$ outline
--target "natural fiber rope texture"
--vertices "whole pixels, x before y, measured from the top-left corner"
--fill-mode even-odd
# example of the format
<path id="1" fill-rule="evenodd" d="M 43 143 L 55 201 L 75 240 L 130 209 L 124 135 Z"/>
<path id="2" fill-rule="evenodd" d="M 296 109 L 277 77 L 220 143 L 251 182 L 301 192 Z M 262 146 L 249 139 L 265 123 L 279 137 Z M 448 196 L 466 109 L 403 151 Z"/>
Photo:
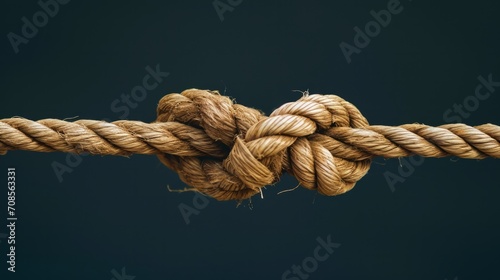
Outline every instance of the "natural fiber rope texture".
<path id="1" fill-rule="evenodd" d="M 491 123 L 473 127 L 462 124 L 451 124 L 434 127 L 421 124 L 410 124 L 393 127 L 389 126 L 371 126 L 355 106 L 335 95 L 305 95 L 297 101 L 282 105 L 268 117 L 256 110 L 234 103 L 227 97 L 219 95 L 216 91 L 190 89 L 178 94 L 169 94 L 159 101 L 157 121 L 150 124 L 137 121 L 116 121 L 111 123 L 92 120 L 81 120 L 70 122 L 54 119 L 34 121 L 22 118 L 0 119 L 0 154 L 5 154 L 9 150 L 23 150 L 43 152 L 55 151 L 107 155 L 156 154 L 165 165 L 177 172 L 182 180 L 199 191 L 220 200 L 239 200 L 248 198 L 260 192 L 264 186 L 277 182 L 284 170 L 297 178 L 301 185 L 325 195 L 333 196 L 347 192 L 368 172 L 372 157 L 379 156 L 387 158 L 403 157 L 416 154 L 426 157 L 442 157 L 451 155 L 463 158 L 478 159 L 489 157 L 500 158 L 500 127 Z"/>

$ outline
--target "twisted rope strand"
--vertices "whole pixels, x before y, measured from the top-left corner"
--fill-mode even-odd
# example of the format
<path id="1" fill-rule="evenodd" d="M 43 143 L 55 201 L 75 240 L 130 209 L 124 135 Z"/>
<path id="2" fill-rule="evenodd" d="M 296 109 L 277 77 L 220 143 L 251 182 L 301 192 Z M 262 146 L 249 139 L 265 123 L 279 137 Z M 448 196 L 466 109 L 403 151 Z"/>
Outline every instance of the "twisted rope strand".
<path id="1" fill-rule="evenodd" d="M 166 154 L 178 156 L 208 156 L 222 158 L 228 154 L 228 150 L 218 142 L 209 137 L 200 129 L 175 122 L 161 123 L 146 123 L 138 121 L 117 121 L 109 123 L 104 121 L 84 120 L 70 122 L 54 119 L 45 119 L 36 121 L 20 118 L 0 119 L 0 155 L 10 150 L 20 150 L 42 152 L 88 153 L 96 155 L 117 155 L 126 156 L 134 154 Z M 376 125 L 363 128 L 335 127 L 325 130 L 323 134 L 312 134 L 307 138 L 322 145 L 334 156 L 350 160 L 360 160 L 378 156 L 388 158 L 407 157 L 413 155 L 436 158 L 450 156 L 471 159 L 500 158 L 500 126 L 489 124 L 470 126 L 458 123 L 433 127 L 421 124 L 409 124 L 398 126 L 388 126 Z M 290 141 L 294 142 L 294 137 L 285 135 L 307 136 L 315 126 L 304 118 L 294 119 L 289 115 L 279 119 L 272 119 L 268 122 L 255 127 L 255 130 L 269 125 L 271 130 L 258 130 L 246 139 L 258 141 L 247 144 L 259 160 L 269 155 L 269 151 L 276 151 L 275 146 L 290 146 Z M 276 122 L 286 122 L 287 126 L 275 126 Z"/>
<path id="2" fill-rule="evenodd" d="M 81 120 L 70 122 L 54 119 L 34 121 L 22 118 L 0 119 L 0 155 L 12 150 L 44 152 L 86 153 L 104 155 L 155 154 L 168 167 L 177 172 L 182 180 L 197 190 L 220 200 L 244 199 L 261 192 L 261 188 L 278 181 L 282 173 L 286 171 L 295 176 L 304 187 L 328 195 L 337 195 L 350 190 L 369 169 L 372 158 L 376 156 L 391 158 L 419 155 L 425 157 L 439 157 L 452 156 L 471 159 L 500 158 L 500 127 L 492 124 L 473 126 L 462 124 L 448 124 L 435 127 L 419 124 L 408 124 L 397 126 L 370 125 L 355 106 L 335 95 L 306 95 L 297 101 L 282 105 L 268 117 L 256 110 L 237 104 L 213 91 L 191 89 L 178 94 L 169 94 L 159 101 L 156 122 L 124 121 L 107 122 L 92 120 Z"/>
<path id="3" fill-rule="evenodd" d="M 86 120 L 81 120 L 70 122 L 54 119 L 45 119 L 36 121 L 20 118 L 0 119 L 0 154 L 4 154 L 9 150 L 21 150 L 43 152 L 88 153 L 98 155 L 119 155 L 126 156 L 134 154 L 154 154 L 165 153 L 178 156 L 210 156 L 220 158 L 227 154 L 221 146 L 206 135 L 202 130 L 179 123 L 174 122 L 162 123 L 145 123 L 137 121 L 118 121 L 110 123 L 102 121 Z"/>

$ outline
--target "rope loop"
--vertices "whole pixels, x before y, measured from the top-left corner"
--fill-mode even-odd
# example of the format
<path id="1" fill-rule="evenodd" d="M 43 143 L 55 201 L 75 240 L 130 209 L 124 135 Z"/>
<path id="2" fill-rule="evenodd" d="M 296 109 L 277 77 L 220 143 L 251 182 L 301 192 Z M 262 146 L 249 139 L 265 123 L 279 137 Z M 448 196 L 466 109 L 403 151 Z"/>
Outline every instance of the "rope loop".
<path id="1" fill-rule="evenodd" d="M 226 151 L 225 157 L 190 157 L 167 154 L 158 154 L 159 158 L 164 164 L 178 173 L 184 182 L 205 194 L 220 200 L 246 199 L 260 192 L 263 187 L 277 182 L 284 171 L 290 172 L 306 188 L 330 196 L 341 194 L 351 190 L 356 182 L 366 174 L 370 166 L 371 156 L 353 157 L 348 153 L 335 155 L 334 151 L 343 148 L 344 144 L 333 139 L 328 134 L 339 128 L 363 128 L 368 126 L 368 122 L 354 105 L 335 95 L 305 95 L 299 100 L 282 105 L 267 117 L 258 111 L 234 103 L 227 97 L 219 95 L 216 91 L 190 89 L 178 94 L 170 94 L 161 99 L 158 106 L 156 122 L 178 122 L 201 129 L 214 141 L 222 144 L 221 150 Z"/>

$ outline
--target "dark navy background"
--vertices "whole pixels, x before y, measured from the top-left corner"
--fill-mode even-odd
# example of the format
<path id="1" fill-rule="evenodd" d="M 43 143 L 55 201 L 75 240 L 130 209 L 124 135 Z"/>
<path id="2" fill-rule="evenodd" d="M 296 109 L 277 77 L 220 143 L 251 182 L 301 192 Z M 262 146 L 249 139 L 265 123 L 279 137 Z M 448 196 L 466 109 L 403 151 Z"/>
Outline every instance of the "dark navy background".
<path id="1" fill-rule="evenodd" d="M 212 199 L 187 225 L 178 208 L 182 203 L 193 208 L 193 193 L 171 193 L 166 187 L 181 189 L 186 186 L 153 156 L 111 157 L 87 156 L 59 181 L 52 167 L 54 162 L 67 165 L 65 154 L 12 151 L 0 158 L 0 234 L 6 233 L 7 167 L 15 167 L 17 188 L 16 274 L 7 273 L 7 241 L 0 238 L 0 267 L 1 279 L 134 279 L 281 279 L 284 272 L 313 254 L 318 237 L 342 244 L 309 275 L 309 279 L 496 279 L 500 263 L 500 163 L 496 160 L 427 159 L 391 191 L 383 173 L 398 174 L 399 160 L 376 158 L 370 171 L 348 194 L 336 197 L 324 197 L 301 188 L 278 196 L 277 191 L 295 187 L 296 180 L 286 175 L 277 185 L 266 187 L 263 200 L 258 196 L 236 208 L 236 202 L 218 202 Z M 417 122 L 432 125 L 445 124 L 444 112 L 473 94 L 480 75 L 500 81 L 500 6 L 497 1 L 401 1 L 402 11 L 348 63 L 339 46 L 342 41 L 352 45 L 356 26 L 362 28 L 373 19 L 369 11 L 387 9 L 388 0 L 362 1 L 244 1 L 220 19 L 211 1 L 72 1 L 59 7 L 59 12 L 15 53 L 7 37 L 9 31 L 21 35 L 22 17 L 30 19 L 40 8 L 36 1 L 10 1 L 1 8 L 0 118 L 20 116 L 36 120 L 44 118 L 119 119 L 123 113 L 111 109 L 111 103 L 141 84 L 148 65 L 170 73 L 136 108 L 130 109 L 127 119 L 154 121 L 157 102 L 163 95 L 189 88 L 217 89 L 241 103 L 269 113 L 283 103 L 295 100 L 302 95 L 292 90 L 308 90 L 312 93 L 336 93 L 356 105 L 372 124 L 394 125 Z M 469 124 L 500 123 L 500 87 L 463 121 Z"/>

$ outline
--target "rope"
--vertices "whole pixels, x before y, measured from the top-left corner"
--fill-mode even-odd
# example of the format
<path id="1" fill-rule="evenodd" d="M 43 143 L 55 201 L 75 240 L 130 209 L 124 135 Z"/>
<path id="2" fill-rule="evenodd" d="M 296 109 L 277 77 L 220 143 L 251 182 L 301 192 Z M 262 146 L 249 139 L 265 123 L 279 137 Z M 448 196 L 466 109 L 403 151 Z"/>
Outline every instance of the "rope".
<path id="1" fill-rule="evenodd" d="M 370 126 L 365 118 L 354 105 L 335 95 L 305 95 L 297 101 L 282 105 L 268 117 L 256 110 L 234 103 L 227 97 L 219 95 L 216 91 L 190 89 L 178 94 L 169 94 L 160 100 L 157 111 L 158 118 L 152 123 L 126 120 L 111 122 L 92 120 L 81 120 L 70 122 L 54 119 L 34 121 L 22 118 L 0 119 L 0 155 L 10 150 L 22 150 L 44 152 L 86 153 L 104 155 L 156 154 L 165 165 L 179 174 L 181 179 L 196 190 L 220 200 L 239 200 L 248 198 L 260 192 L 264 186 L 275 183 L 285 171 L 296 177 L 302 186 L 328 196 L 338 195 L 349 191 L 368 171 L 372 158 L 376 156 L 391 158 L 419 155 L 425 157 L 437 157 L 454 156 L 467 159 L 500 158 L 500 126 L 489 124 L 470 126 L 463 124 L 450 124 L 433 127 L 421 124 L 409 124 L 397 126 Z"/>

